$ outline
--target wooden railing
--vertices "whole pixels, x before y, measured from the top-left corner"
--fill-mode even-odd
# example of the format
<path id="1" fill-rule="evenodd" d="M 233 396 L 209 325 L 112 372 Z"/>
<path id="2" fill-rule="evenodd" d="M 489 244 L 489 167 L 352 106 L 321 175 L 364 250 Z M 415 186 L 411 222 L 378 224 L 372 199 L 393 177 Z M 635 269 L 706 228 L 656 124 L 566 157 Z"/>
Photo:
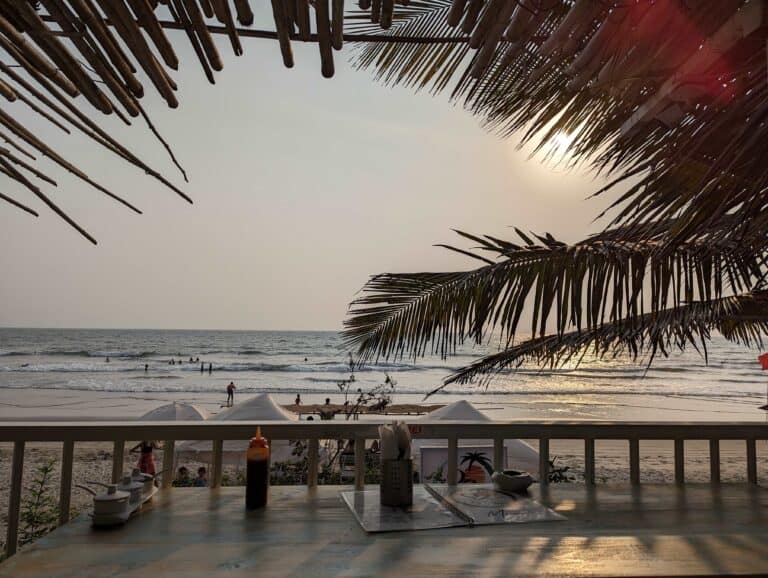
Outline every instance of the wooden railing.
<path id="1" fill-rule="evenodd" d="M 125 442 L 133 440 L 164 440 L 164 456 L 174 454 L 175 440 L 213 440 L 211 488 L 220 487 L 222 478 L 222 450 L 224 440 L 249 439 L 259 424 L 264 435 L 271 440 L 308 440 L 308 487 L 317 485 L 319 442 L 324 439 L 355 439 L 355 488 L 363 488 L 365 468 L 365 440 L 378 438 L 377 422 L 368 421 L 286 422 L 36 422 L 0 422 L 0 442 L 14 442 L 8 513 L 6 553 L 11 555 L 16 552 L 20 510 L 25 443 L 30 442 L 63 442 L 59 510 L 59 521 L 64 524 L 69 518 L 73 460 L 75 442 L 109 441 L 114 443 L 112 477 L 115 482 L 122 476 Z M 505 439 L 537 439 L 539 443 L 539 482 L 548 484 L 550 440 L 565 439 L 584 440 L 585 483 L 595 484 L 595 440 L 627 440 L 631 483 L 640 484 L 640 460 L 639 441 L 644 440 L 673 440 L 675 483 L 685 483 L 684 441 L 689 440 L 709 440 L 711 482 L 716 483 L 720 480 L 719 440 L 744 440 L 748 484 L 757 484 L 756 441 L 768 439 L 768 425 L 757 423 L 664 423 L 562 422 L 523 422 L 511 421 L 475 422 L 419 420 L 411 425 L 413 436 L 419 438 L 444 439 L 448 441 L 447 483 L 457 484 L 457 453 L 459 439 L 493 439 L 493 464 L 496 469 L 503 467 Z M 162 487 L 171 487 L 173 460 L 163 459 Z"/>

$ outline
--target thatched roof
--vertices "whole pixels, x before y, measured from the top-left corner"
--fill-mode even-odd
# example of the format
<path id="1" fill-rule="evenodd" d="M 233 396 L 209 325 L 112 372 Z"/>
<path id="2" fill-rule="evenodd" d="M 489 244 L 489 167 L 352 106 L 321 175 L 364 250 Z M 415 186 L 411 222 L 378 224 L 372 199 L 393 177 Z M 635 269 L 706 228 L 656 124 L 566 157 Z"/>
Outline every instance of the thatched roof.
<path id="1" fill-rule="evenodd" d="M 244 53 L 247 37 L 277 39 L 285 66 L 293 66 L 292 42 L 316 42 L 323 76 L 334 75 L 334 52 L 346 42 L 356 42 L 355 62 L 360 68 L 374 67 L 381 80 L 439 91 L 448 89 L 491 128 L 507 134 L 517 130 L 543 147 L 564 132 L 573 136 L 571 158 L 595 160 L 599 169 L 636 177 L 617 217 L 623 224 L 674 217 L 671 238 L 688 238 L 728 214 L 744 212 L 737 229 L 722 227 L 724 237 L 763 231 L 762 194 L 768 183 L 764 123 L 767 108 L 765 1 L 754 0 L 360 0 L 358 8 L 343 0 L 271 0 L 271 29 L 256 29 L 250 0 L 4 0 L 0 6 L 0 94 L 8 101 L 19 100 L 62 130 L 77 129 L 185 198 L 182 190 L 99 127 L 97 112 L 125 119 L 142 116 L 157 135 L 139 102 L 147 90 L 157 91 L 171 108 L 178 106 L 177 86 L 172 77 L 179 64 L 176 50 L 183 41 L 191 43 L 204 75 L 212 82 L 225 63 L 222 52 Z M 32 164 L 38 152 L 138 212 L 129 202 L 89 179 L 83 171 L 46 145 L 46 136 L 24 127 L 10 107 L 0 110 L 0 137 L 8 146 L 0 149 L 0 172 L 18 182 L 89 237 L 46 194 L 40 181 L 54 182 Z M 0 198 L 34 214 L 33 209 L 1 192 Z M 87 112 L 72 104 L 87 100 Z"/>

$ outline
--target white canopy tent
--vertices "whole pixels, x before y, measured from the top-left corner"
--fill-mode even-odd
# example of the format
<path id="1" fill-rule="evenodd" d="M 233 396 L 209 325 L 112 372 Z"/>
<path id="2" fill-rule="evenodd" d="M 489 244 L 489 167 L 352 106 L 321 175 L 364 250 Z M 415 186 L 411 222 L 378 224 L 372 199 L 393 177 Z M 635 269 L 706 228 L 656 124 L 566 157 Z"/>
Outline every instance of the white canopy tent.
<path id="1" fill-rule="evenodd" d="M 506 467 L 534 473 L 538 471 L 539 456 L 538 452 L 524 441 L 516 439 L 509 439 L 504 442 L 506 457 Z M 433 411 L 420 419 L 427 420 L 468 421 L 477 421 L 488 422 L 493 420 L 479 410 L 472 404 L 465 400 L 460 400 Z M 412 443 L 412 455 L 415 471 L 420 471 L 422 448 L 444 448 L 445 461 L 447 458 L 447 440 L 415 438 Z M 493 447 L 493 439 L 460 439 L 458 445 L 460 454 L 462 448 Z"/>
<path id="2" fill-rule="evenodd" d="M 268 393 L 261 393 L 211 417 L 209 421 L 297 421 L 298 417 L 279 406 Z M 212 442 L 205 440 L 189 440 L 176 445 L 176 461 L 180 464 L 186 459 L 201 462 L 212 463 Z M 223 446 L 223 464 L 244 469 L 246 463 L 246 451 L 250 442 L 246 440 L 225 440 Z M 292 447 L 288 440 L 276 440 L 271 443 L 271 463 L 283 461 L 294 461 L 298 459 L 292 455 Z"/>
<path id="3" fill-rule="evenodd" d="M 208 419 L 209 413 L 204 409 L 194 405 L 185 403 L 173 402 L 173 403 L 162 405 L 142 415 L 139 419 L 143 421 L 200 421 Z"/>

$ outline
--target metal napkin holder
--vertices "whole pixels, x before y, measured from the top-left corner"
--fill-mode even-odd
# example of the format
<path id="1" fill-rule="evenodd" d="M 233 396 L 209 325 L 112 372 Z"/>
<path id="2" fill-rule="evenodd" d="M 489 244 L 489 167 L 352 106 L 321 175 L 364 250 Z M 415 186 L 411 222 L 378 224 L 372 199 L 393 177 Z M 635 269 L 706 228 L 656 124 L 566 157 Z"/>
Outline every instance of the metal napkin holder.
<path id="1" fill-rule="evenodd" d="M 386 506 L 401 507 L 413 505 L 413 459 L 401 459 L 399 460 L 382 460 L 381 464 L 380 503 Z"/>

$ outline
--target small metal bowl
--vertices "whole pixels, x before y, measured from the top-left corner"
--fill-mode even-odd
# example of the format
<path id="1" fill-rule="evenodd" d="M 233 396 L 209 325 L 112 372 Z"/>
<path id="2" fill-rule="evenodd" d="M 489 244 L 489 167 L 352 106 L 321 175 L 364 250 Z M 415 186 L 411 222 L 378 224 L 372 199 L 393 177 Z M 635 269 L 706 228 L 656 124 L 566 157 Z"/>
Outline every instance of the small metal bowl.
<path id="1" fill-rule="evenodd" d="M 505 470 L 502 472 L 494 472 L 491 478 L 496 490 L 506 493 L 523 493 L 535 480 L 529 473 L 512 470 Z"/>

